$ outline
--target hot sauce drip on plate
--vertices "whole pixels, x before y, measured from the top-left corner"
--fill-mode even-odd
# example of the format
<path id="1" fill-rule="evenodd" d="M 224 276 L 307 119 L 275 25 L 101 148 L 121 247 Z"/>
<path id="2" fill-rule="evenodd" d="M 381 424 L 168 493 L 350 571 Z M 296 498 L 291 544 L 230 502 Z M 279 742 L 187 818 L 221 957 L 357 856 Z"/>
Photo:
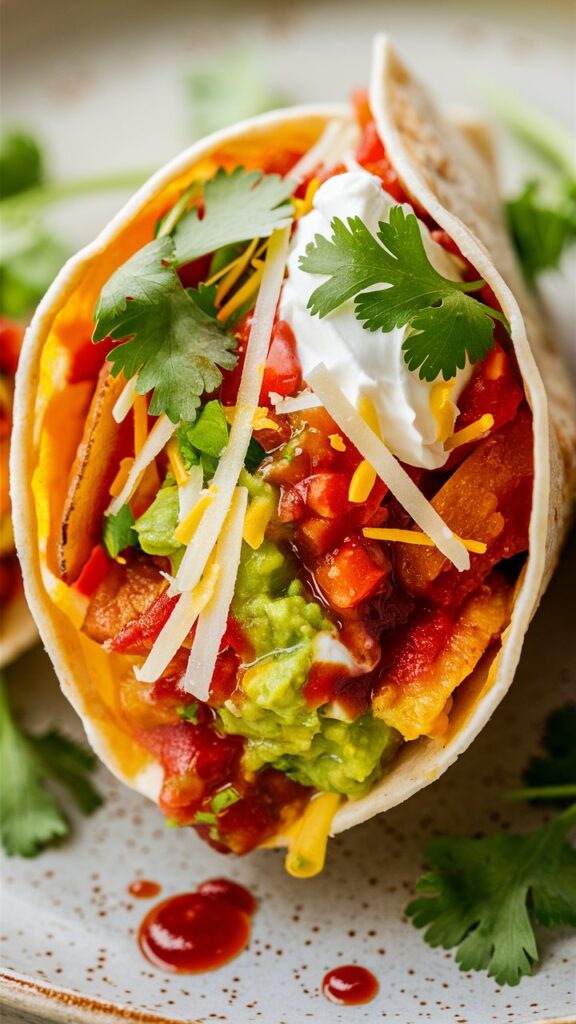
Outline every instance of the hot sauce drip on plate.
<path id="1" fill-rule="evenodd" d="M 139 930 L 138 943 L 143 954 L 151 963 L 165 971 L 180 973 L 198 973 L 218 968 L 237 956 L 246 946 L 250 937 L 251 917 L 256 908 L 256 901 L 250 892 L 243 887 L 226 879 L 218 878 L 202 883 L 195 892 L 180 894 L 159 903 L 146 915 Z"/>
<path id="2" fill-rule="evenodd" d="M 161 891 L 161 886 L 157 883 L 149 880 L 139 879 L 131 883 L 128 887 L 128 891 L 133 897 L 141 899 L 149 899 L 158 895 Z"/>
<path id="3" fill-rule="evenodd" d="M 375 976 L 367 969 L 357 965 L 344 965 L 328 972 L 325 976 L 322 983 L 322 992 L 329 1001 L 341 1005 L 357 1005 L 366 1003 L 375 998 L 379 990 L 379 984 Z"/>

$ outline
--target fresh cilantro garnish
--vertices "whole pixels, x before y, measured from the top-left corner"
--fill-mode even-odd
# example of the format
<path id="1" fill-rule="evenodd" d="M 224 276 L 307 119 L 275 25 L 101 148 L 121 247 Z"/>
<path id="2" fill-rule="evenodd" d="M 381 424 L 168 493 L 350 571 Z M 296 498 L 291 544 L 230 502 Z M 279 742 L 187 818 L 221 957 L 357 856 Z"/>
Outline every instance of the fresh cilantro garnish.
<path id="1" fill-rule="evenodd" d="M 210 479 L 214 474 L 220 456 L 228 441 L 228 426 L 223 408 L 218 400 L 210 400 L 202 409 L 197 419 L 193 423 L 187 422 L 182 423 L 178 430 L 176 437 L 180 453 L 187 471 L 194 465 L 201 464 L 206 478 Z"/>
<path id="2" fill-rule="evenodd" d="M 467 356 L 472 364 L 483 358 L 493 346 L 493 320 L 506 321 L 501 314 L 473 298 L 469 293 L 479 291 L 484 281 L 465 282 L 448 280 L 438 273 L 427 258 L 416 216 L 395 205 L 391 210 L 389 222 L 380 222 L 376 239 L 359 217 L 349 218 L 346 225 L 336 217 L 332 222 L 332 239 L 317 235 L 300 260 L 300 268 L 307 273 L 327 275 L 328 279 L 312 293 L 308 305 L 313 315 L 325 316 L 351 298 L 355 298 L 355 314 L 368 331 L 390 331 L 397 327 L 409 326 L 410 330 L 403 344 L 404 359 L 411 370 L 419 369 L 420 378 L 432 381 L 440 374 L 447 380 L 465 365 Z M 389 287 L 372 291 L 365 290 L 383 282 Z"/>
<path id="3" fill-rule="evenodd" d="M 0 198 L 5 198 L 34 187 L 40 185 L 44 178 L 44 161 L 41 148 L 37 140 L 27 132 L 20 129 L 16 129 L 2 133 L 0 140 Z"/>
<path id="4" fill-rule="evenodd" d="M 179 717 L 183 720 L 196 724 L 198 720 L 198 712 L 199 706 L 197 702 L 195 702 L 190 704 L 181 706 L 177 709 Z"/>
<path id="5" fill-rule="evenodd" d="M 59 804 L 45 784 L 55 782 L 66 789 L 83 813 L 91 814 L 103 801 L 89 779 L 89 773 L 95 768 L 96 760 L 92 754 L 54 729 L 39 736 L 28 735 L 19 727 L 10 709 L 6 684 L 0 673 L 0 776 L 1 798 L 0 834 L 3 846 L 9 855 L 34 856 L 45 847 L 69 834 L 70 826 Z"/>
<path id="6" fill-rule="evenodd" d="M 123 505 L 117 514 L 104 516 L 103 535 L 104 544 L 111 557 L 116 558 L 122 551 L 131 546 L 138 546 L 138 535 L 133 528 L 135 521 L 129 505 Z"/>
<path id="7" fill-rule="evenodd" d="M 217 824 L 217 819 L 215 814 L 210 812 L 198 811 L 194 817 L 194 824 L 216 826 Z"/>
<path id="8" fill-rule="evenodd" d="M 148 410 L 153 416 L 166 412 L 173 422 L 195 419 L 202 393 L 215 391 L 222 381 L 221 368 L 232 369 L 237 361 L 231 350 L 235 343 L 212 317 L 208 316 L 185 290 L 178 276 L 172 237 L 163 237 L 148 243 L 114 273 L 102 290 L 95 311 L 96 326 L 93 339 L 96 343 L 107 337 L 127 340 L 112 349 L 109 356 L 114 376 L 123 371 L 127 379 L 138 373 L 137 391 L 142 394 L 155 389 Z"/>
<path id="9" fill-rule="evenodd" d="M 186 290 L 180 280 L 177 269 L 199 257 L 234 243 L 269 235 L 290 222 L 294 211 L 288 200 L 294 185 L 278 175 L 268 175 L 238 167 L 229 173 L 222 169 L 204 187 L 202 213 L 197 205 L 186 211 L 187 192 L 177 204 L 179 216 L 166 215 L 158 235 L 116 270 L 102 290 L 95 309 L 94 343 L 109 337 L 123 342 L 110 352 L 114 376 L 123 371 L 126 378 L 138 375 L 136 390 L 143 395 L 153 389 L 149 410 L 153 416 L 165 412 L 174 421 L 194 421 L 202 394 L 214 392 L 222 381 L 221 369 L 233 369 L 237 360 L 232 351 L 236 343 L 214 317 L 214 292 L 205 288 Z"/>
<path id="10" fill-rule="evenodd" d="M 190 288 L 187 289 L 189 295 L 200 309 L 208 316 L 216 319 L 218 311 L 216 304 L 217 283 L 209 286 L 203 283 L 199 283 L 198 289 Z"/>
<path id="11" fill-rule="evenodd" d="M 229 786 L 216 793 L 212 799 L 210 804 L 212 811 L 217 815 L 240 800 L 240 795 L 233 786 Z"/>
<path id="12" fill-rule="evenodd" d="M 545 752 L 544 756 L 534 756 L 529 762 L 522 777 L 526 788 L 513 791 L 507 794 L 510 799 L 535 800 L 561 804 L 576 799 L 576 704 L 569 704 L 552 712 L 546 721 L 541 743 Z"/>
<path id="13" fill-rule="evenodd" d="M 227 245 L 260 237 L 265 238 L 272 234 L 274 230 L 287 226 L 295 214 L 289 199 L 296 184 L 275 174 L 266 175 L 259 171 L 248 171 L 242 167 L 236 167 L 230 172 L 220 169 L 213 178 L 206 183 L 204 193 L 204 209 L 201 220 L 198 207 L 194 207 L 181 217 L 176 226 L 174 233 L 177 263 L 182 265 Z"/>
<path id="14" fill-rule="evenodd" d="M 253 473 L 258 468 L 265 456 L 266 452 L 262 445 L 254 438 L 251 438 L 248 447 L 244 463 L 246 469 L 249 473 Z"/>
<path id="15" fill-rule="evenodd" d="M 571 209 L 567 201 L 560 202 L 555 206 L 540 198 L 537 181 L 530 181 L 520 195 L 506 202 L 505 207 L 510 233 L 514 242 L 524 273 L 529 284 L 534 284 L 536 277 L 545 270 L 557 268 L 567 245 L 576 238 L 576 203 Z"/>
<path id="16" fill-rule="evenodd" d="M 410 903 L 406 911 L 417 927 L 426 927 L 425 938 L 430 945 L 450 949 L 457 945 L 456 959 L 462 970 L 485 970 L 501 985 L 516 985 L 524 975 L 530 974 L 539 956 L 532 921 L 550 927 L 563 925 L 576 926 L 576 853 L 567 842 L 567 834 L 576 824 L 576 804 L 547 825 L 523 835 L 495 835 L 487 838 L 473 839 L 446 837 L 434 840 L 426 846 L 425 855 L 435 870 L 420 879 L 415 888 L 424 895 Z"/>

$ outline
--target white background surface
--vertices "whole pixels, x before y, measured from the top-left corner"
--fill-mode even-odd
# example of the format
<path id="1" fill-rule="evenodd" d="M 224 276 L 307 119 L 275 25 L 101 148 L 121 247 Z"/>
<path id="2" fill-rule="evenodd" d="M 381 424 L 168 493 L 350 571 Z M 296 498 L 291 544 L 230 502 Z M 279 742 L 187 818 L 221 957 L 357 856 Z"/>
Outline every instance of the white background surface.
<path id="1" fill-rule="evenodd" d="M 576 554 L 572 546 L 532 628 L 514 689 L 474 747 L 444 778 L 403 807 L 333 842 L 325 876 L 301 883 L 284 875 L 280 855 L 263 852 L 243 861 L 225 859 L 204 848 L 189 832 L 166 829 L 157 810 L 101 773 L 109 801 L 93 820 L 79 822 L 74 840 L 32 862 L 13 860 L 4 868 L 3 964 L 48 986 L 68 988 L 92 997 L 181 1021 L 218 1019 L 256 1024 L 386 1021 L 417 1024 L 421 1021 L 516 1024 L 575 1012 L 574 939 L 565 934 L 539 932 L 542 968 L 518 988 L 500 990 L 484 975 L 459 973 L 451 954 L 430 950 L 401 913 L 422 866 L 422 844 L 435 833 L 463 834 L 536 825 L 543 815 L 501 802 L 501 789 L 516 784 L 528 756 L 534 752 L 545 713 L 574 694 L 576 653 L 573 617 L 573 588 Z M 46 139 L 55 176 L 68 177 L 135 168 L 154 169 L 190 141 L 190 124 L 184 100 L 183 74 L 215 54 L 246 44 L 261 49 L 268 79 L 296 101 L 341 100 L 367 80 L 370 36 L 375 29 L 392 33 L 404 55 L 445 102 L 475 102 L 489 81 L 508 86 L 568 123 L 574 116 L 574 18 L 570 3 L 503 3 L 286 3 L 97 2 L 9 0 L 3 4 L 2 118 L 27 125 Z M 138 876 L 162 882 L 164 896 L 192 888 L 205 878 L 224 873 L 248 885 L 261 901 L 249 950 L 224 970 L 203 976 L 169 978 L 147 966 L 137 951 L 134 932 L 149 903 L 129 899 L 126 886 Z M 61 699 L 45 657 L 37 650 L 12 667 L 11 678 L 20 704 L 35 722 L 74 725 L 74 716 Z M 328 1004 L 317 991 L 324 972 L 338 963 L 357 961 L 376 972 L 382 986 L 378 999 L 365 1007 L 339 1009 Z M 122 195 L 68 205 L 54 214 L 75 247 L 88 240 L 119 205 Z M 575 310 L 566 275 L 557 275 L 548 289 L 561 337 L 576 364 L 574 337 Z M 503 164 L 508 184 L 520 174 L 512 148 L 506 145 Z M 48 1000 L 43 1014 L 56 1013 Z"/>

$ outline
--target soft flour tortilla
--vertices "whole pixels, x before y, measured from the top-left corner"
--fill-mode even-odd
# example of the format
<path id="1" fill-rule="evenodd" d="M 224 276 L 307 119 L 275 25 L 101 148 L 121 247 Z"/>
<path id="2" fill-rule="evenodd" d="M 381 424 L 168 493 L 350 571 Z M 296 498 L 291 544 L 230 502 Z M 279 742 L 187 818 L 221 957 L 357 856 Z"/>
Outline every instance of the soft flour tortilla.
<path id="1" fill-rule="evenodd" d="M 155 800 L 162 784 L 162 768 L 130 735 L 117 699 L 117 679 L 132 671 L 128 658 L 107 653 L 79 631 L 87 603 L 56 578 L 55 543 L 70 468 L 81 433 L 89 396 L 84 384 L 66 388 L 65 376 L 71 348 L 82 324 L 89 337 L 93 310 L 101 288 L 116 267 L 152 237 L 154 223 L 192 178 L 212 175 L 218 165 L 258 167 L 260 155 L 288 149 L 301 154 L 317 140 L 329 119 L 353 117 L 348 106 L 298 107 L 262 116 L 215 134 L 189 149 L 150 180 L 96 240 L 67 264 L 41 304 L 26 337 L 17 378 L 12 469 L 16 540 L 23 568 L 27 597 L 64 691 L 81 716 L 93 747 L 115 775 Z M 401 63 L 385 37 L 376 38 L 370 101 L 384 145 L 404 186 L 447 232 L 495 292 L 511 325 L 512 338 L 534 419 L 535 477 L 529 556 L 517 588 L 513 616 L 496 656 L 488 654 L 456 693 L 448 732 L 440 739 L 422 739 L 405 745 L 388 775 L 364 799 L 345 803 L 335 818 L 333 832 L 341 831 L 399 803 L 434 780 L 464 751 L 487 721 L 512 682 L 528 625 L 556 562 L 568 524 L 575 473 L 576 417 L 564 368 L 525 291 L 503 227 L 486 134 L 476 123 L 451 122 L 443 117 Z"/>

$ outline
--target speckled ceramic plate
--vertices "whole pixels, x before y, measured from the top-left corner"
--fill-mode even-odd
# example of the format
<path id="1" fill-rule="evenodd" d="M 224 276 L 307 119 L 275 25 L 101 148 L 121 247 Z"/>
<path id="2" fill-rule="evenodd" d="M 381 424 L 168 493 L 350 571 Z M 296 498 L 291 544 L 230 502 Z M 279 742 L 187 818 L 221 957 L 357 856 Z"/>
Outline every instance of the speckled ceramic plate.
<path id="1" fill-rule="evenodd" d="M 206 848 L 189 832 L 166 828 L 156 809 L 100 771 L 99 783 L 108 800 L 94 818 L 75 821 L 74 839 L 32 861 L 5 860 L 0 929 L 6 1021 L 117 1022 L 121 1021 L 194 1022 L 217 1020 L 250 1024 L 283 1024 L 392 1021 L 411 1024 L 427 1021 L 479 1024 L 575 1020 L 574 935 L 539 930 L 541 966 L 516 989 L 499 989 L 483 975 L 460 973 L 451 954 L 429 949 L 402 913 L 422 865 L 422 847 L 431 836 L 449 832 L 463 835 L 536 826 L 544 817 L 531 809 L 505 804 L 501 791 L 516 784 L 528 756 L 535 751 L 544 716 L 575 693 L 576 657 L 573 605 L 576 547 L 572 544 L 532 626 L 514 688 L 475 744 L 447 775 L 403 806 L 333 841 L 323 877 L 298 882 L 283 873 L 281 852 L 262 852 L 242 861 L 223 857 Z M 365 78 L 370 33 L 384 27 L 443 99 L 460 101 L 472 98 L 479 81 L 498 80 L 569 119 L 571 67 L 569 4 L 501 4 L 444 4 L 439 19 L 430 5 L 377 3 L 290 5 L 280 14 L 264 4 L 193 5 L 104 0 L 91 8 L 65 0 L 7 0 L 4 19 L 4 110 L 11 119 L 27 122 L 51 140 L 55 169 L 66 175 L 159 164 L 188 142 L 180 82 L 184 71 L 199 55 L 241 43 L 263 43 L 272 80 L 295 100 L 341 99 Z M 163 897 L 194 889 L 200 881 L 223 874 L 247 886 L 259 900 L 249 949 L 225 968 L 202 976 L 166 975 L 150 966 L 137 949 L 137 930 L 150 903 L 130 897 L 127 886 L 140 877 L 159 882 Z M 33 727 L 56 723 L 79 736 L 81 726 L 61 697 L 46 659 L 38 650 L 22 658 L 10 671 L 16 701 Z M 319 989 L 326 970 L 353 961 L 372 970 L 380 982 L 379 996 L 367 1006 L 340 1008 L 326 1002 Z M 88 240 L 112 211 L 116 198 L 60 211 L 73 245 Z M 567 280 L 559 274 L 549 288 L 557 324 L 570 344 L 575 316 Z M 549 35 L 509 26 L 520 18 Z M 489 7 L 491 23 L 473 13 Z"/>

